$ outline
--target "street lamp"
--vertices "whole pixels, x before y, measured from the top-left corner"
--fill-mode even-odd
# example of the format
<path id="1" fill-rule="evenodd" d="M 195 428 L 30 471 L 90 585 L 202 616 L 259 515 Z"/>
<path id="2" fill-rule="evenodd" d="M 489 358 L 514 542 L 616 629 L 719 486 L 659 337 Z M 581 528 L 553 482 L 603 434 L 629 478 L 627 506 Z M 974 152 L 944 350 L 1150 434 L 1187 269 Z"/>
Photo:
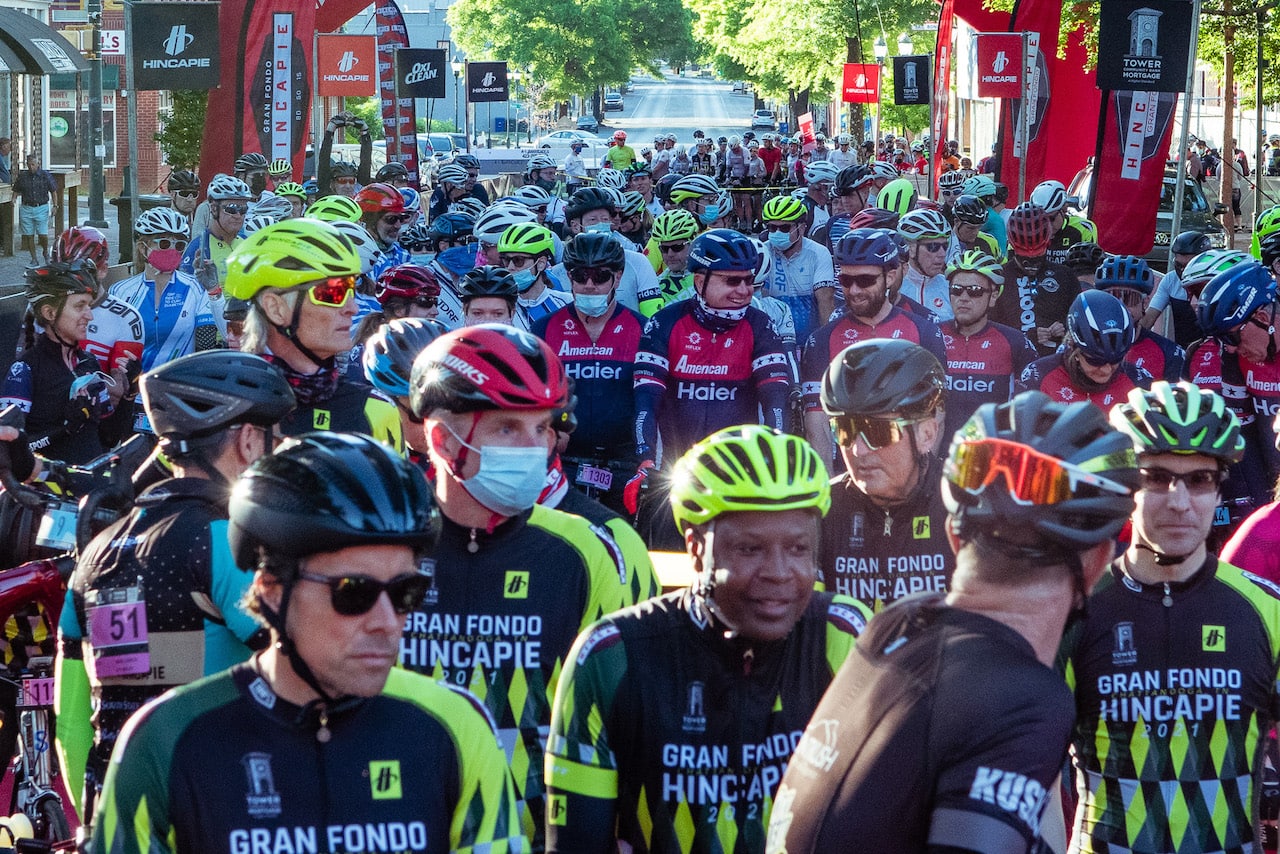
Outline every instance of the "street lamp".
<path id="1" fill-rule="evenodd" d="M 879 70 L 877 84 L 877 96 L 874 131 L 874 140 L 873 157 L 878 157 L 880 142 L 880 127 L 882 107 L 880 88 L 880 82 L 883 77 L 883 70 L 888 54 L 888 46 L 883 33 L 874 40 L 873 51 Z"/>
<path id="2" fill-rule="evenodd" d="M 900 36 L 897 43 L 898 47 L 898 55 L 903 56 L 913 55 L 914 51 L 914 45 L 910 35 L 904 32 Z"/>
<path id="3" fill-rule="evenodd" d="M 460 101 L 459 94 L 460 79 L 464 67 L 462 62 L 455 60 L 450 63 L 455 82 L 454 113 L 454 127 L 456 132 L 460 129 L 459 122 L 459 105 Z"/>

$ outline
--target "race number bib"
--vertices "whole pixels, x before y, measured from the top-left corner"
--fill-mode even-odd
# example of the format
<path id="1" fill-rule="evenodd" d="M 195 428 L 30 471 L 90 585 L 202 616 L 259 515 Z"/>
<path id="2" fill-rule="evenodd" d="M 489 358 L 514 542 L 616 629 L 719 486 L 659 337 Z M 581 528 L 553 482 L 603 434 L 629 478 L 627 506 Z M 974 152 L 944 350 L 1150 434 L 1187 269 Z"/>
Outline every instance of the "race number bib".
<path id="1" fill-rule="evenodd" d="M 86 611 L 89 639 L 92 647 L 94 671 L 99 678 L 141 675 L 150 672 L 150 661 L 145 599 L 141 587 L 133 587 L 90 591 L 86 596 Z"/>

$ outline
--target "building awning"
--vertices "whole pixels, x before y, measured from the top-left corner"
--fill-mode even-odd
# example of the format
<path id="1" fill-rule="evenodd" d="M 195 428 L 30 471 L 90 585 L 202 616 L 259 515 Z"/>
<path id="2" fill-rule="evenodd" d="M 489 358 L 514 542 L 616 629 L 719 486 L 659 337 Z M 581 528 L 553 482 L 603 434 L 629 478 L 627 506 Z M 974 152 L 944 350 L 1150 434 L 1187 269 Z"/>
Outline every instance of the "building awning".
<path id="1" fill-rule="evenodd" d="M 0 67 L 0 73 L 17 73 L 35 75 L 87 72 L 90 66 L 76 48 L 60 34 L 41 21 L 20 11 L 8 8 L 0 8 Z"/>

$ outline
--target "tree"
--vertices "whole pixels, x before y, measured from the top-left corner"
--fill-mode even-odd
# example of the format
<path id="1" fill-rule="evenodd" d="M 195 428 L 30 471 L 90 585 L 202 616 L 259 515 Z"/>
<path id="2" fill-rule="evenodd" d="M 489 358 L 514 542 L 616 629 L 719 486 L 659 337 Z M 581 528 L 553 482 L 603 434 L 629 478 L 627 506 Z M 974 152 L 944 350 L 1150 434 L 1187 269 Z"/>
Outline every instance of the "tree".
<path id="1" fill-rule="evenodd" d="M 162 129 L 154 135 L 154 140 L 159 144 L 168 164 L 175 169 L 195 169 L 200 161 L 200 154 L 204 131 L 208 92 L 203 90 L 173 90 L 172 95 L 173 109 L 161 113 Z"/>
<path id="2" fill-rule="evenodd" d="M 364 98 L 347 98 L 345 102 L 345 110 L 364 120 L 369 127 L 371 138 L 377 140 L 384 138 L 384 129 L 380 98 L 376 96 L 371 96 Z M 354 143 L 359 141 L 358 131 L 348 127 L 345 131 L 347 142 Z"/>

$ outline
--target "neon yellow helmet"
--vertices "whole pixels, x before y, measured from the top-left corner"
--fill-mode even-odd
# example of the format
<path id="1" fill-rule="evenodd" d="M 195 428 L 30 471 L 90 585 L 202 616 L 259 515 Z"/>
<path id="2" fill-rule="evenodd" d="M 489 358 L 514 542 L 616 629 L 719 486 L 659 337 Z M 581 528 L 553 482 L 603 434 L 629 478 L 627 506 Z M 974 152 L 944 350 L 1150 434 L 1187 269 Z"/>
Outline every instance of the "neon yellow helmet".
<path id="1" fill-rule="evenodd" d="M 360 276 L 362 269 L 361 259 L 350 239 L 329 223 L 309 218 L 296 218 L 264 227 L 240 241 L 227 258 L 224 291 L 228 297 L 249 301 L 265 288 L 285 289 L 332 277 Z"/>
<path id="2" fill-rule="evenodd" d="M 342 220 L 355 223 L 360 221 L 362 213 L 358 203 L 354 200 L 345 196 L 329 195 L 317 199 L 307 210 L 307 217 L 328 222 Z"/>
<path id="3" fill-rule="evenodd" d="M 301 184 L 294 182 L 284 182 L 276 186 L 274 191 L 277 196 L 295 198 L 305 201 L 307 194 L 305 189 Z"/>
<path id="4" fill-rule="evenodd" d="M 533 223 L 523 223 L 508 227 L 503 232 L 497 243 L 497 252 L 501 254 L 511 253 L 518 254 L 536 255 L 554 252 L 554 241 L 552 232 L 546 227 Z"/>
<path id="5" fill-rule="evenodd" d="M 805 205 L 798 199 L 788 196 L 779 195 L 770 199 L 764 204 L 761 216 L 762 221 L 773 221 L 794 222 L 803 218 L 806 212 Z"/>
<path id="6" fill-rule="evenodd" d="M 1184 381 L 1173 384 L 1157 380 L 1148 391 L 1137 387 L 1130 392 L 1126 402 L 1113 407 L 1109 417 L 1113 426 L 1132 440 L 1137 453 L 1201 454 L 1215 458 L 1226 464 L 1240 462 L 1246 448 L 1237 416 L 1226 404 L 1221 395 Z"/>
<path id="7" fill-rule="evenodd" d="M 1250 249 L 1250 254 L 1257 259 L 1261 259 L 1260 242 L 1269 234 L 1280 230 L 1280 205 L 1276 205 L 1263 210 L 1257 217 L 1253 231 Z"/>
<path id="8" fill-rule="evenodd" d="M 697 220 L 692 213 L 685 209 L 675 208 L 664 212 L 653 221 L 652 238 L 661 243 L 691 239 L 699 233 L 699 226 Z"/>
<path id="9" fill-rule="evenodd" d="M 1004 280 L 1002 266 L 996 259 L 982 249 L 976 248 L 967 251 L 960 257 L 948 265 L 945 274 L 949 281 L 956 272 L 975 272 L 989 279 L 996 286 L 998 294 Z"/>
<path id="10" fill-rule="evenodd" d="M 814 509 L 824 517 L 831 505 L 828 473 L 820 457 L 808 442 L 801 438 L 759 425 L 745 425 L 720 430 L 695 445 L 680 458 L 673 470 L 670 500 L 677 527 L 682 533 L 690 527 L 706 524 L 722 513 L 733 512 Z"/>
<path id="11" fill-rule="evenodd" d="M 899 178 L 888 183 L 877 193 L 875 206 L 880 209 L 892 211 L 902 217 L 914 208 L 917 198 L 915 186 L 909 179 Z"/>

